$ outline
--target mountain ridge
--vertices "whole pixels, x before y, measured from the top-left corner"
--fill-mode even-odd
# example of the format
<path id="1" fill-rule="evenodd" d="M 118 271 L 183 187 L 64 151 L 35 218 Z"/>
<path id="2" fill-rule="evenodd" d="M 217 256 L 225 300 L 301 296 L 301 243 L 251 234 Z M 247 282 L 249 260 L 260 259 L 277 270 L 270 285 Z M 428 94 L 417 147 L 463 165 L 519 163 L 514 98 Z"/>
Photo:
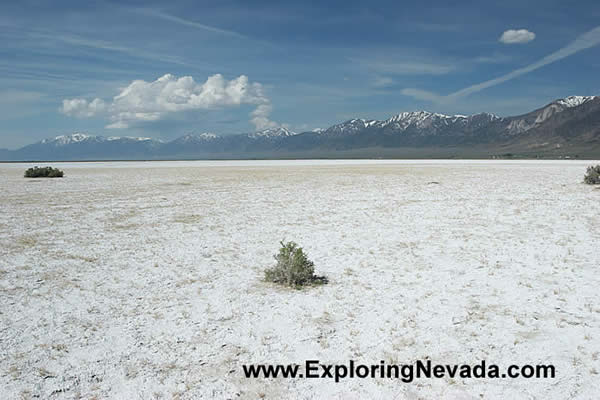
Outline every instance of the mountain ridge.
<path id="1" fill-rule="evenodd" d="M 378 156 L 376 149 L 382 149 L 381 153 L 406 156 L 408 149 L 430 149 L 432 153 L 449 154 L 453 148 L 458 156 L 494 156 L 501 152 L 522 154 L 526 157 L 542 156 L 577 155 L 600 157 L 600 96 L 570 96 L 556 100 L 528 113 L 516 116 L 502 117 L 486 112 L 470 115 L 448 115 L 421 110 L 399 113 L 383 120 L 355 118 L 333 125 L 328 128 L 298 133 L 283 127 L 270 128 L 255 132 L 229 135 L 220 135 L 210 132 L 190 133 L 167 142 L 147 137 L 113 136 L 107 137 L 80 132 L 48 138 L 15 150 L 0 150 L 0 159 L 7 161 L 20 160 L 150 159 L 207 158 L 233 157 L 238 158 L 297 156 L 301 158 L 316 155 L 327 157 L 347 153 L 367 157 Z M 372 149 L 367 152 L 360 149 Z"/>

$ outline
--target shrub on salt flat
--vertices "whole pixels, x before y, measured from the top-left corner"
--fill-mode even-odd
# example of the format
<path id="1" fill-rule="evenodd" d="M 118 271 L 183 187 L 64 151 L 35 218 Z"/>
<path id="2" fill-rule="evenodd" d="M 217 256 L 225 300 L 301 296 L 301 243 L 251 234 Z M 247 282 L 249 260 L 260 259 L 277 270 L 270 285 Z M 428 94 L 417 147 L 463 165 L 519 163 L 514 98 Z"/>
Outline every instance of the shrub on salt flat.
<path id="1" fill-rule="evenodd" d="M 309 285 L 327 284 L 327 277 L 317 276 L 314 273 L 314 263 L 308 259 L 302 248 L 298 246 L 295 242 L 290 242 L 284 243 L 282 240 L 279 253 L 274 256 L 277 262 L 274 267 L 265 270 L 265 281 L 272 282 L 292 287 L 299 288 Z"/>
<path id="2" fill-rule="evenodd" d="M 27 169 L 23 177 L 31 178 L 44 177 L 52 178 L 59 177 L 64 177 L 64 172 L 56 168 L 49 167 L 39 167 L 35 166 L 35 167 Z"/>
<path id="3" fill-rule="evenodd" d="M 595 165 L 597 166 L 589 166 L 584 177 L 584 183 L 589 184 L 600 184 L 600 165 Z"/>

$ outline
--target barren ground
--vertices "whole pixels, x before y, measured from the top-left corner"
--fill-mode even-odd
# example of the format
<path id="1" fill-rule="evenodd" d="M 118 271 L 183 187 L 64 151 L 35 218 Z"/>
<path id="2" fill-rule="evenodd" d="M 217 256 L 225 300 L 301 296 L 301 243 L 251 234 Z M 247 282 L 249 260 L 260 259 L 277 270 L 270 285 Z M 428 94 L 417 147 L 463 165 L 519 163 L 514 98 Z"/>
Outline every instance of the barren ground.
<path id="1" fill-rule="evenodd" d="M 163 162 L 55 164 L 67 173 L 64 179 L 24 179 L 25 164 L 0 164 L 0 386 L 1 398 L 171 399 L 226 398 L 547 399 L 593 399 L 600 393 L 600 190 L 581 183 L 587 162 L 413 161 L 311 161 L 249 162 Z M 337 384 L 331 380 L 245 379 L 240 365 L 247 363 L 303 363 L 305 359 L 318 359 L 325 363 L 346 363 L 351 359 L 365 363 L 408 363 L 428 358 L 437 363 L 476 363 L 483 359 L 504 367 L 513 364 L 555 364 L 556 379 L 422 379 L 409 383 L 386 379 L 349 379 Z M 270 266 L 281 239 L 298 241 L 316 264 L 317 273 L 329 276 L 330 284 L 301 291 L 279 288 L 262 281 L 263 270 Z"/>

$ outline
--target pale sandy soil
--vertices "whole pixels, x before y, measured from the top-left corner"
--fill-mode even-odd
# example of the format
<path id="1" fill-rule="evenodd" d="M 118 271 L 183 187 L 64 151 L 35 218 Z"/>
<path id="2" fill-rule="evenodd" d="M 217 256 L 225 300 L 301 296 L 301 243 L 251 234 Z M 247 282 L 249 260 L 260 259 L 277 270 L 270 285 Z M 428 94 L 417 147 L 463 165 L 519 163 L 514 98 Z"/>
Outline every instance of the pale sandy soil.
<path id="1" fill-rule="evenodd" d="M 0 390 L 2 399 L 32 398 L 141 399 L 157 398 L 424 399 L 594 399 L 600 392 L 600 190 L 580 183 L 587 162 L 411 162 L 225 162 L 57 164 L 67 172 L 64 179 L 46 180 L 21 178 L 26 165 L 0 164 Z M 240 368 L 243 363 L 302 363 L 306 358 L 341 364 L 351 359 L 367 363 L 407 363 L 427 358 L 437 363 L 475 363 L 482 359 L 501 365 L 546 363 L 556 365 L 556 379 L 421 379 L 409 384 L 386 379 L 324 380 L 245 379 Z M 300 242 L 314 261 L 318 272 L 329 276 L 329 285 L 300 291 L 277 288 L 262 281 L 263 270 L 271 265 L 280 239 Z"/>

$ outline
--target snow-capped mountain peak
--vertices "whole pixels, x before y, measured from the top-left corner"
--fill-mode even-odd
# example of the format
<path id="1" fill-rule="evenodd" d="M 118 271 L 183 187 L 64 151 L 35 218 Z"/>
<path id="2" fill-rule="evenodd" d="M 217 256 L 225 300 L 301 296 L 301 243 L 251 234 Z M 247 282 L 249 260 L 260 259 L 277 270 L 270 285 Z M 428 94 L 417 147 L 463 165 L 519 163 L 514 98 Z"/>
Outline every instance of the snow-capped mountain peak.
<path id="1" fill-rule="evenodd" d="M 126 136 L 122 137 L 118 136 L 112 136 L 105 139 L 108 141 L 116 141 L 120 140 L 133 141 L 141 142 L 142 141 L 151 141 L 156 140 L 160 142 L 161 140 L 154 139 L 149 137 L 136 137 Z"/>
<path id="2" fill-rule="evenodd" d="M 93 135 L 82 133 L 73 133 L 73 134 L 57 136 L 53 138 L 45 139 L 39 142 L 41 144 L 50 145 L 60 147 L 80 143 L 89 143 L 122 142 L 160 142 L 162 141 L 146 137 L 114 136 L 108 137 Z"/>
<path id="3" fill-rule="evenodd" d="M 265 138 L 284 137 L 296 135 L 297 134 L 284 127 L 277 127 L 275 128 L 269 128 L 249 134 L 249 137 L 253 138 L 257 138 L 261 137 Z"/>
<path id="4" fill-rule="evenodd" d="M 420 123 L 429 118 L 436 117 L 440 118 L 443 117 L 447 117 L 446 115 L 433 113 L 421 110 L 421 111 L 402 112 L 382 122 L 384 126 L 393 123 L 398 123 L 404 126 Z"/>
<path id="5" fill-rule="evenodd" d="M 369 128 L 376 129 L 384 129 L 388 132 L 403 132 L 409 129 L 416 129 L 426 131 L 433 133 L 453 127 L 463 129 L 466 125 L 477 126 L 497 120 L 502 119 L 494 114 L 482 113 L 468 116 L 462 115 L 448 115 L 421 110 L 419 111 L 402 112 L 385 120 L 352 119 L 340 124 L 335 125 L 323 132 L 328 135 L 335 136 L 351 135 L 362 131 Z"/>
<path id="6" fill-rule="evenodd" d="M 570 96 L 563 99 L 556 100 L 555 103 L 563 106 L 569 108 L 578 106 L 583 104 L 589 101 L 593 100 L 598 96 Z"/>
<path id="7" fill-rule="evenodd" d="M 368 120 L 360 118 L 355 118 L 342 123 L 334 125 L 322 132 L 321 133 L 329 135 L 338 136 L 356 133 L 379 122 L 380 121 L 374 120 Z"/>
<path id="8" fill-rule="evenodd" d="M 201 142 L 211 141 L 217 139 L 218 135 L 215 134 L 210 132 L 206 132 L 202 133 L 190 133 L 183 136 L 175 140 L 180 143 Z"/>
<path id="9" fill-rule="evenodd" d="M 495 114 L 486 112 L 480 112 L 482 113 L 472 115 L 468 117 L 467 116 L 463 116 L 461 115 L 457 117 L 468 118 L 472 118 L 478 116 L 484 117 L 492 121 L 501 119 L 503 118 Z"/>
<path id="10" fill-rule="evenodd" d="M 510 135 L 513 135 L 525 132 L 542 124 L 556 114 L 563 112 L 568 109 L 577 107 L 598 98 L 597 96 L 570 96 L 565 98 L 556 100 L 548 105 L 525 116 L 513 119 L 508 126 L 507 129 Z"/>
<path id="11" fill-rule="evenodd" d="M 410 127 L 421 128 L 441 128 L 453 125 L 458 123 L 462 125 L 474 122 L 478 123 L 483 121 L 490 122 L 501 118 L 493 114 L 485 113 L 476 114 L 468 116 L 459 114 L 453 115 L 447 115 L 439 113 L 434 113 L 426 111 L 415 111 L 411 112 L 402 112 L 378 124 L 382 127 L 390 126 L 396 129 L 404 130 Z"/>
<path id="12" fill-rule="evenodd" d="M 47 139 L 42 140 L 41 143 L 46 144 L 53 144 L 58 146 L 62 146 L 70 144 L 84 141 L 97 138 L 98 137 L 82 133 L 74 133 L 69 135 L 63 135 L 57 136 L 53 138 Z"/>
<path id="13" fill-rule="evenodd" d="M 403 112 L 394 116 L 383 122 L 391 123 L 394 122 L 402 122 L 407 125 L 418 124 L 428 119 L 439 120 L 449 120 L 454 122 L 458 120 L 467 119 L 471 119 L 479 117 L 486 117 L 491 120 L 501 119 L 497 115 L 488 113 L 483 113 L 471 115 L 470 116 L 458 114 L 453 115 L 449 115 L 438 113 L 434 113 L 422 110 L 422 111 Z"/>

